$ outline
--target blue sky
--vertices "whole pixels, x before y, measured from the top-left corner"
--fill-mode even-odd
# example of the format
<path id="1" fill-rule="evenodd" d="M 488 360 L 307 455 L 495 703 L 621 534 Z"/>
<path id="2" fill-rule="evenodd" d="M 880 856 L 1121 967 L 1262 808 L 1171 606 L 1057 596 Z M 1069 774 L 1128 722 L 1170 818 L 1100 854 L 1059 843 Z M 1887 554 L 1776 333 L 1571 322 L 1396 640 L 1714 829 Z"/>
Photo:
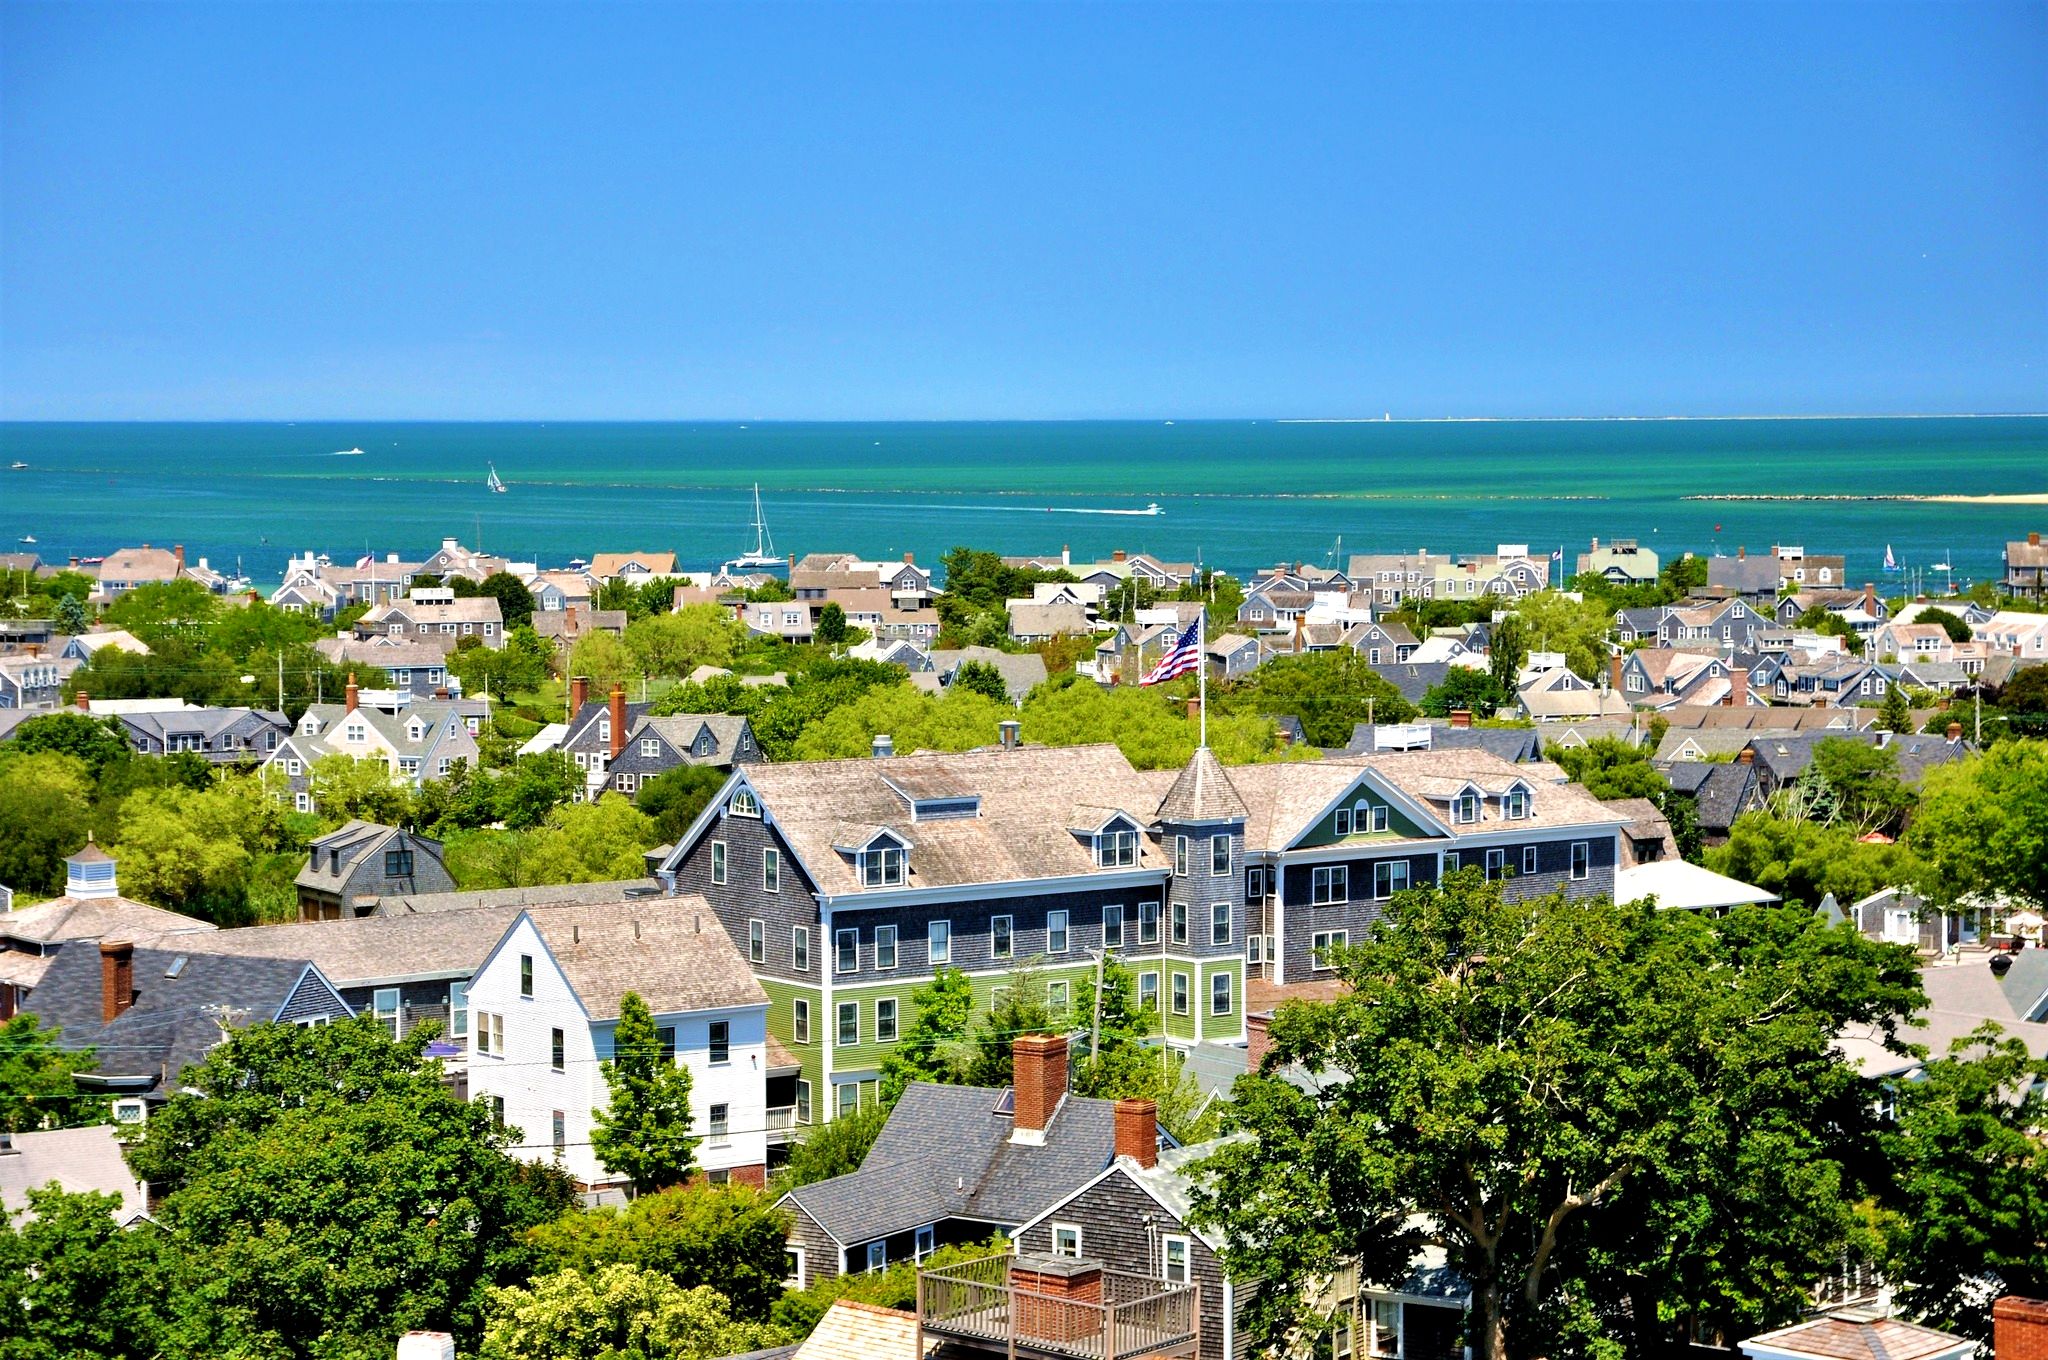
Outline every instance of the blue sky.
<path id="1" fill-rule="evenodd" d="M 1351 415 L 1419 416 L 2044 410 L 2048 391 L 2048 6 L 2030 5 L 963 5 L 94 5 L 0 5 L 0 415 L 12 418 L 900 418 Z"/>

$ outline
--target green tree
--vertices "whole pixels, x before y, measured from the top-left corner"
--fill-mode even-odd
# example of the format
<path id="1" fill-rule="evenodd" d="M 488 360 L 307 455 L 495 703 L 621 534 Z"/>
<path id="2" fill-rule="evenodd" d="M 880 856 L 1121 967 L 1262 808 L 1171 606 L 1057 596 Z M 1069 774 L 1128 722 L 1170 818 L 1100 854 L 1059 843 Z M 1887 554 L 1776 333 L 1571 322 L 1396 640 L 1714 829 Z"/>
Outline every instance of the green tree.
<path id="1" fill-rule="evenodd" d="M 89 777 L 97 783 L 109 767 L 126 762 L 134 755 L 119 720 L 110 718 L 94 718 L 83 712 L 57 712 L 28 719 L 14 729 L 12 741 L 14 749 L 23 753 L 51 752 L 71 756 L 84 763 Z"/>
<path id="2" fill-rule="evenodd" d="M 635 805 L 655 822 L 656 844 L 672 844 L 680 840 L 697 817 L 726 782 L 727 774 L 713 766 L 683 765 L 645 781 L 635 798 Z"/>
<path id="3" fill-rule="evenodd" d="M 1918 1080 L 1899 1082 L 1891 1088 L 1899 1114 L 1882 1139 L 1882 1152 L 1894 1178 L 1884 1219 L 1887 1277 L 1900 1282 L 1900 1302 L 1909 1312 L 1988 1344 L 1990 1339 L 1980 1282 L 1996 1278 L 2002 1293 L 2038 1298 L 2048 1293 L 2048 1147 L 2038 1135 L 2048 1118 L 2048 1062 L 2031 1058 L 2024 1044 L 1989 1025 L 1925 1064 Z"/>
<path id="4" fill-rule="evenodd" d="M 286 807 L 259 778 L 229 776 L 200 789 L 169 787 L 142 790 L 123 801 L 117 848 L 124 890 L 136 899 L 229 925 L 250 924 L 257 916 L 252 900 L 266 856 L 288 853 L 296 860 L 304 845 L 290 829 Z"/>
<path id="5" fill-rule="evenodd" d="M 416 1329 L 451 1330 L 469 1347 L 478 1333 L 484 1285 L 524 1270 L 523 1230 L 558 1212 L 559 1199 L 533 1193 L 503 1151 L 509 1140 L 482 1105 L 457 1100 L 423 1050 L 432 1026 L 395 1043 L 369 1018 L 318 1028 L 264 1023 L 233 1031 L 175 1082 L 177 1092 L 143 1127 L 127 1153 L 136 1175 L 168 1193 L 157 1215 L 185 1263 L 180 1312 L 184 1354 L 316 1358 L 389 1356 L 399 1333 Z"/>
<path id="6" fill-rule="evenodd" d="M 1898 733 L 1913 731 L 1911 710 L 1904 687 L 1897 684 L 1889 685 L 1875 725 L 1880 730 Z"/>
<path id="7" fill-rule="evenodd" d="M 710 604 L 692 604 L 674 612 L 647 615 L 628 625 L 623 640 L 639 671 L 650 676 L 684 677 L 702 665 L 728 667 L 744 637 L 744 629 L 725 612 Z"/>
<path id="8" fill-rule="evenodd" d="M 1006 702 L 996 702 L 977 692 L 952 687 L 937 696 L 900 684 L 872 688 L 817 717 L 796 740 L 794 754 L 800 759 L 847 758 L 869 754 L 874 736 L 889 733 L 898 754 L 926 750 L 960 751 L 995 743 L 1001 720 L 1015 713 Z"/>
<path id="9" fill-rule="evenodd" d="M 647 1003 L 637 992 L 625 991 L 614 1033 L 614 1056 L 602 1066 L 610 1097 L 606 1108 L 594 1112 L 592 1150 L 606 1169 L 629 1180 L 636 1194 L 682 1183 L 695 1165 L 694 1150 L 698 1140 L 690 1134 L 691 1077 L 687 1067 L 664 1055 Z"/>
<path id="10" fill-rule="evenodd" d="M 563 755 L 555 751 L 518 757 L 512 768 L 483 785 L 488 790 L 490 811 L 509 828 L 524 829 L 542 825 L 555 810 L 568 804 L 574 793 L 578 777 Z"/>
<path id="11" fill-rule="evenodd" d="M 182 579 L 174 582 L 146 584 L 123 592 L 106 607 L 102 620 L 111 627 L 126 630 L 151 646 L 174 639 L 203 636 L 206 626 L 219 616 L 223 608 L 222 600 L 194 581 Z"/>
<path id="12" fill-rule="evenodd" d="M 546 682 L 553 653 L 552 644 L 540 638 L 528 624 L 508 629 L 503 647 L 457 648 L 448 658 L 449 673 L 461 681 L 465 696 L 505 699 L 508 695 L 533 692 Z M 461 642 L 479 641 L 465 637 Z"/>
<path id="13" fill-rule="evenodd" d="M 1048 1033 L 1064 1027 L 1067 1016 L 1054 1014 L 1049 1001 L 1049 990 L 1038 958 L 1018 962 L 1009 972 L 993 1004 L 976 1025 L 973 1037 L 973 1053 L 965 1074 L 965 1084 L 986 1087 L 1005 1087 L 1013 1084 L 1012 1044 L 1019 1035 Z"/>
<path id="14" fill-rule="evenodd" d="M 494 598 L 499 602 L 504 629 L 508 630 L 529 625 L 536 606 L 534 597 L 529 587 L 514 575 L 501 571 L 488 576 L 478 584 L 476 593 L 480 596 Z"/>
<path id="15" fill-rule="evenodd" d="M 953 688 L 981 695 L 997 703 L 1007 704 L 1011 702 L 1007 684 L 1000 670 L 988 661 L 967 661 L 958 666 L 951 683 Z"/>
<path id="16" fill-rule="evenodd" d="M 782 1339 L 782 1333 L 769 1325 L 735 1320 L 724 1297 L 707 1287 L 686 1289 L 659 1272 L 624 1264 L 608 1266 L 589 1276 L 570 1269 L 534 1279 L 529 1285 L 492 1288 L 481 1348 L 481 1360 L 564 1360 L 568 1357 L 600 1357 L 604 1360 L 705 1360 L 764 1348 Z"/>
<path id="17" fill-rule="evenodd" d="M 1792 903 L 1814 908 L 1830 893 L 1845 906 L 1884 888 L 1914 882 L 1922 869 L 1909 845 L 1863 844 L 1850 827 L 1777 817 L 1764 812 L 1750 812 L 1736 818 L 1727 841 L 1704 852 L 1705 867 L 1762 888 Z"/>
<path id="18" fill-rule="evenodd" d="M 1895 826 L 1913 804 L 1913 796 L 1898 778 L 1897 751 L 1848 738 L 1830 737 L 1816 742 L 1803 783 L 1811 784 L 1815 803 L 1827 811 L 1828 819 L 1848 824 L 1860 834 Z"/>
<path id="19" fill-rule="evenodd" d="M 788 1161 L 777 1178 L 776 1185 L 782 1191 L 857 1171 L 889 1118 L 889 1108 L 878 1101 L 843 1113 L 821 1125 L 814 1126 L 809 1135 L 791 1147 Z"/>
<path id="20" fill-rule="evenodd" d="M 536 1274 L 570 1269 L 591 1277 L 610 1265 L 624 1264 L 660 1273 L 684 1288 L 709 1287 L 728 1301 L 736 1317 L 762 1321 L 782 1291 L 787 1269 L 785 1252 L 788 1218 L 768 1193 L 743 1185 L 677 1187 L 639 1196 L 622 1208 L 575 1209 L 530 1231 L 528 1238 L 536 1253 Z"/>
<path id="21" fill-rule="evenodd" d="M 1077 1064 L 1074 1083 L 1077 1094 L 1104 1099 L 1151 1099 L 1157 1107 L 1159 1121 L 1185 1146 L 1214 1137 L 1220 1124 L 1219 1108 L 1201 1090 L 1178 1052 L 1158 1040 L 1159 1016 L 1139 1003 L 1133 971 L 1116 959 L 1106 959 L 1102 968 L 1102 1003 L 1098 1020 L 1095 1004 L 1095 979 L 1090 975 L 1079 982 L 1070 1024 L 1099 1038 Z"/>
<path id="22" fill-rule="evenodd" d="M 636 587 L 634 601 L 629 613 L 632 618 L 673 611 L 676 589 L 690 584 L 689 577 L 653 577 Z"/>
<path id="23" fill-rule="evenodd" d="M 80 598 L 67 593 L 57 597 L 53 619 L 57 631 L 74 636 L 86 631 L 90 624 L 85 607 Z"/>
<path id="24" fill-rule="evenodd" d="M 1568 667 L 1583 679 L 1592 680 L 1598 676 L 1608 654 L 1607 641 L 1613 620 L 1605 607 L 1593 600 L 1575 600 L 1562 592 L 1548 590 L 1531 593 L 1514 603 L 1513 610 L 1525 629 L 1527 646 L 1533 651 L 1563 652 Z"/>
<path id="25" fill-rule="evenodd" d="M 542 827 L 532 835 L 528 865 L 536 883 L 602 882 L 646 877 L 644 852 L 659 843 L 655 823 L 622 795 L 609 792 L 593 802 L 563 804 L 551 811 Z"/>
<path id="26" fill-rule="evenodd" d="M 342 752 L 334 752 L 314 760 L 310 768 L 311 797 L 315 808 L 324 816 L 339 822 L 352 818 L 392 825 L 403 825 L 409 820 L 411 800 L 408 790 L 396 782 L 389 767 L 379 758 L 356 759 Z"/>
<path id="27" fill-rule="evenodd" d="M 1501 702 L 1510 702 L 1518 692 L 1520 673 L 1528 655 L 1526 628 L 1518 616 L 1510 615 L 1491 627 L 1489 673 Z"/>
<path id="28" fill-rule="evenodd" d="M 1931 606 L 1921 609 L 1913 620 L 1917 624 L 1935 624 L 1942 627 L 1952 642 L 1959 643 L 1971 641 L 1973 635 L 1970 625 L 1959 616 L 1949 610 Z"/>
<path id="29" fill-rule="evenodd" d="M 1198 724 L 1189 717 L 1185 695 L 1171 692 L 1175 686 L 1193 686 L 1190 680 L 1156 688 L 1128 686 L 1106 688 L 1071 675 L 1036 687 L 1026 699 L 1021 715 L 1012 710 L 1003 716 L 1021 716 L 1023 730 L 1031 740 L 1051 746 L 1111 742 L 1139 769 L 1183 768 L 1194 753 L 1198 738 Z M 1277 758 L 1314 758 L 1314 750 L 1279 749 L 1273 723 L 1255 701 L 1233 698 L 1227 710 L 1212 711 L 1208 725 L 1209 744 L 1221 760 L 1230 764 Z"/>
<path id="30" fill-rule="evenodd" d="M 892 1107 L 908 1084 L 919 1081 L 962 1085 L 972 1057 L 969 1028 L 974 1006 L 971 985 L 966 975 L 956 968 L 941 966 L 930 981 L 916 988 L 910 999 L 915 1016 L 896 1047 L 884 1057 L 879 1078 L 881 1103 Z"/>
<path id="31" fill-rule="evenodd" d="M 1975 896 L 2007 896 L 2041 909 L 2048 908 L 2048 744 L 2031 741 L 2000 742 L 1983 755 L 1937 767 L 1924 778 L 1918 809 L 1908 830 L 1907 842 L 1920 858 L 1919 888 L 1932 902 L 1949 907 Z"/>
<path id="32" fill-rule="evenodd" d="M 1663 804 L 1670 784 L 1651 762 L 1651 749 L 1615 738 L 1600 736 L 1580 747 L 1546 748 L 1546 754 L 1568 773 L 1572 780 L 1584 786 L 1590 795 L 1599 799 L 1646 798 Z"/>
<path id="33" fill-rule="evenodd" d="M 65 1193 L 53 1185 L 28 1191 L 28 1213 L 17 1223 L 0 1214 L 0 1360 L 38 1360 L 59 1356 L 76 1360 L 147 1360 L 160 1354 L 168 1338 L 167 1319 L 180 1306 L 169 1242 L 155 1229 L 129 1230 L 118 1224 L 119 1197 L 104 1193 Z"/>
<path id="34" fill-rule="evenodd" d="M 75 757 L 54 753 L 22 753 L 0 749 L 0 882 L 25 895 L 48 896 L 62 892 L 65 879 L 64 857 L 83 847 L 90 831 L 92 788 L 86 766 Z"/>
<path id="35" fill-rule="evenodd" d="M 1415 718 L 1417 709 L 1358 652 L 1343 650 L 1275 657 L 1258 668 L 1247 681 L 1240 682 L 1227 702 L 1233 710 L 1248 708 L 1262 714 L 1288 714 L 1299 718 L 1310 745 L 1324 748 L 1347 745 L 1358 722 L 1403 723 Z"/>
<path id="36" fill-rule="evenodd" d="M 591 631 L 586 633 L 574 643 L 569 654 L 567 674 L 589 677 L 592 695 L 603 696 L 639 673 L 632 653 L 620 638 L 604 631 Z"/>
<path id="37" fill-rule="evenodd" d="M 1267 1067 L 1237 1083 L 1232 1120 L 1256 1137 L 1224 1144 L 1204 1162 L 1194 1212 L 1223 1231 L 1232 1273 L 1255 1282 L 1253 1336 L 1277 1342 L 1301 1321 L 1301 1286 L 1339 1260 L 1357 1259 L 1364 1281 L 1400 1281 L 1420 1248 L 1433 1242 L 1473 1292 L 1468 1336 L 1476 1357 L 1617 1352 L 1631 1337 L 1624 1305 L 1676 1317 L 1705 1302 L 1694 1289 L 1718 1290 L 1717 1311 L 1768 1321 L 1801 1316 L 1813 1278 L 1842 1244 L 1865 1188 L 1850 1171 L 1874 1120 L 1860 1075 L 1833 1046 L 1836 1033 L 1853 1022 L 1890 1036 L 1920 998 L 1910 956 L 1798 911 L 1745 909 L 1721 920 L 1555 895 L 1512 902 L 1475 870 L 1459 870 L 1436 888 L 1397 895 L 1384 919 L 1334 961 L 1349 993 L 1331 1002 L 1283 1004 L 1274 1019 Z M 1278 1075 L 1293 1063 L 1319 1073 L 1311 1090 Z"/>
<path id="38" fill-rule="evenodd" d="M 1420 704 L 1422 712 L 1434 717 L 1448 717 L 1453 711 L 1463 709 L 1480 719 L 1491 718 L 1505 699 L 1489 672 L 1456 665 L 1448 667 L 1442 680 L 1426 692 Z"/>
<path id="39" fill-rule="evenodd" d="M 846 643 L 849 627 L 844 610 L 837 602 L 827 602 L 820 611 L 813 632 L 814 640 L 821 645 L 838 646 Z"/>
<path id="40" fill-rule="evenodd" d="M 105 1121 L 110 1098 L 82 1092 L 73 1079 L 73 1073 L 92 1070 L 96 1064 L 92 1050 L 59 1047 L 60 1030 L 42 1027 L 33 1014 L 19 1014 L 0 1025 L 0 1131 L 15 1133 L 42 1129 L 76 1127 Z"/>

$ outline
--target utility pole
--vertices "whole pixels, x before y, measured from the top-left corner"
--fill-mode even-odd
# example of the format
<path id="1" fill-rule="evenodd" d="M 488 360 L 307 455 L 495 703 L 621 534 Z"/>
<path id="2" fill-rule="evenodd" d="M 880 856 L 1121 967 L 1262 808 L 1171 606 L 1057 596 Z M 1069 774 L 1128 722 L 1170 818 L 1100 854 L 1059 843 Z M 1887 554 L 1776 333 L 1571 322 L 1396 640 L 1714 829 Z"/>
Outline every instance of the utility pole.
<path id="1" fill-rule="evenodd" d="M 1099 1039 L 1102 1004 L 1102 991 L 1104 983 L 1104 970 L 1105 950 L 1096 950 L 1095 954 L 1096 966 L 1096 979 L 1093 1000 L 1093 1015 L 1091 1031 L 1090 1062 L 1094 1063 L 1099 1053 Z"/>
<path id="2" fill-rule="evenodd" d="M 278 699 L 278 710 L 281 715 L 285 711 L 284 688 L 284 660 L 281 650 L 277 659 L 278 677 L 277 681 Z"/>

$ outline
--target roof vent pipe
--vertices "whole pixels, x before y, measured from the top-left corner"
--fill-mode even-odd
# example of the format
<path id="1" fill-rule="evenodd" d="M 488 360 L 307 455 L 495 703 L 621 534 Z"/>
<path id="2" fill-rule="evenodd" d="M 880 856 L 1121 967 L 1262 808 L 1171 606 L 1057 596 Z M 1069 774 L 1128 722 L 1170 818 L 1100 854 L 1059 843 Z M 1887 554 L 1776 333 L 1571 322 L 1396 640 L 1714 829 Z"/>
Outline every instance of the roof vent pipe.
<path id="1" fill-rule="evenodd" d="M 885 758 L 893 756 L 894 752 L 892 736 L 884 733 L 874 735 L 871 746 L 871 754 L 873 758 Z"/>

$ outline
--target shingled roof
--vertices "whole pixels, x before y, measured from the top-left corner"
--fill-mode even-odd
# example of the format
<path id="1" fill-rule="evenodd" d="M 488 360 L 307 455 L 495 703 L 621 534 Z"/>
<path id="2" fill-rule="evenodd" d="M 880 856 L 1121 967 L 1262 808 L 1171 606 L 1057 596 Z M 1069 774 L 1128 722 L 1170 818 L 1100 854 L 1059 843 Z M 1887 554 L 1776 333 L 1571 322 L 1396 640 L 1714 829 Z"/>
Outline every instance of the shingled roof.
<path id="1" fill-rule="evenodd" d="M 1249 817 L 1249 810 L 1211 749 L 1199 747 L 1161 801 L 1157 815 L 1160 822 L 1184 823 L 1242 821 Z"/>
<path id="2" fill-rule="evenodd" d="M 593 1021 L 617 1019 L 623 993 L 636 991 L 656 1014 L 767 1004 L 767 996 L 702 896 L 691 896 L 534 908 L 522 913 L 534 926 Z"/>

